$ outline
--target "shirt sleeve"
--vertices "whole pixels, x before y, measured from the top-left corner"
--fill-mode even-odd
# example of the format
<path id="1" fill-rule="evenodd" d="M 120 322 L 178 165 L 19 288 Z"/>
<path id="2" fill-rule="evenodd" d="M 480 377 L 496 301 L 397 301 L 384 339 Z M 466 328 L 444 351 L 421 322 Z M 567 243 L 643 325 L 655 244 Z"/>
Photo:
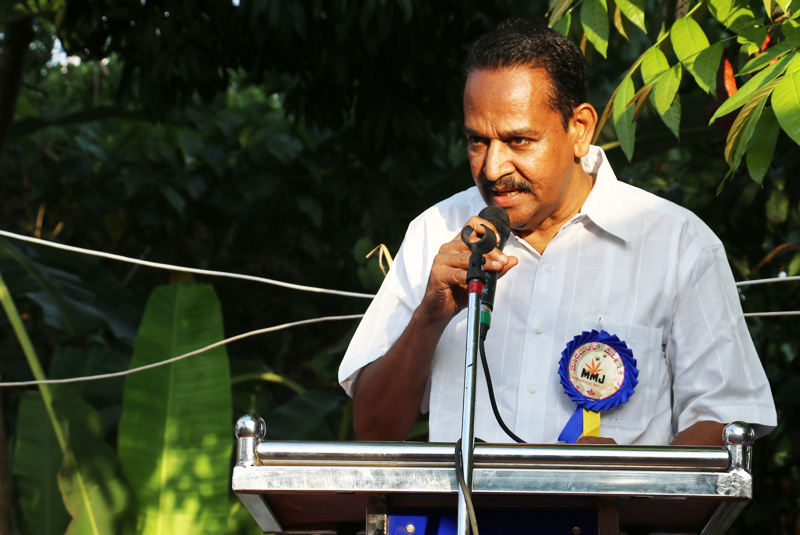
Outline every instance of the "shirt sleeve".
<path id="1" fill-rule="evenodd" d="M 666 352 L 673 378 L 673 433 L 677 434 L 699 421 L 716 421 L 722 423 L 745 421 L 753 425 L 757 436 L 763 436 L 777 425 L 775 407 L 767 377 L 755 349 L 744 318 L 735 282 L 722 245 L 719 241 L 695 249 L 689 248 L 680 265 L 678 274 L 680 291 L 675 306 L 672 326 L 666 348 Z"/>
<path id="2" fill-rule="evenodd" d="M 399 337 L 409 322 L 413 313 L 423 296 L 430 268 L 425 250 L 424 235 L 417 220 L 410 225 L 404 240 L 388 273 L 376 296 L 370 304 L 351 341 L 339 368 L 338 377 L 340 383 L 348 395 L 352 396 L 353 384 L 358 374 L 363 367 L 383 356 Z M 422 403 L 427 407 L 428 391 Z"/>

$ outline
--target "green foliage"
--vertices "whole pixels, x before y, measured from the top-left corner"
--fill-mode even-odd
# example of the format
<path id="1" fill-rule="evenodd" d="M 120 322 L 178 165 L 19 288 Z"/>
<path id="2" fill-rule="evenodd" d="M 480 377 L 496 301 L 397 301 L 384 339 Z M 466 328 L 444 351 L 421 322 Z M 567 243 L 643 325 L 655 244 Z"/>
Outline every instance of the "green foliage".
<path id="1" fill-rule="evenodd" d="M 586 36 L 602 56 L 606 57 L 607 52 L 609 30 L 608 9 L 606 0 L 584 0 L 581 5 L 581 23 Z"/>
<path id="2" fill-rule="evenodd" d="M 622 148 L 629 160 L 632 159 L 634 144 L 636 125 L 634 122 L 634 109 L 630 104 L 634 97 L 634 83 L 628 76 L 621 85 L 614 101 L 614 105 L 612 117 L 615 129 Z"/>
<path id="3" fill-rule="evenodd" d="M 64 427 L 69 432 L 63 464 L 58 474 L 58 485 L 66 508 L 72 519 L 64 535 L 99 535 L 132 533 L 132 514 L 134 503 L 127 481 L 122 477 L 117 456 L 104 440 L 104 431 L 99 415 L 70 388 L 57 388 L 54 406 Z"/>
<path id="4" fill-rule="evenodd" d="M 36 28 L 9 142 L 0 169 L 1 228 L 148 260 L 245 273 L 292 282 L 374 292 L 383 276 L 370 250 L 382 242 L 394 254 L 409 220 L 430 204 L 471 185 L 460 130 L 462 78 L 459 68 L 469 44 L 490 26 L 512 14 L 537 19 L 549 8 L 542 3 L 275 1 L 162 3 L 83 1 L 22 3 L 0 7 L 0 24 L 34 15 Z M 800 64 L 795 48 L 800 26 L 784 0 L 765 5 L 720 0 L 691 4 L 552 0 L 548 23 L 602 57 L 590 58 L 590 100 L 614 126 L 597 132 L 620 178 L 694 209 L 723 239 L 738 280 L 800 272 L 800 191 L 795 126 L 800 123 L 791 90 Z M 30 346 L 42 359 L 40 371 L 30 372 L 9 324 L 0 322 L 0 375 L 3 380 L 70 376 L 127 370 L 146 299 L 154 287 L 189 276 L 1 241 L 0 270 L 21 309 L 16 329 L 30 333 Z M 271 438 L 323 440 L 352 439 L 351 406 L 336 384 L 336 368 L 356 324 L 337 322 L 269 334 L 228 345 L 233 414 L 213 427 L 218 459 L 202 470 L 226 469 L 221 447 L 230 448 L 233 417 L 251 411 L 265 416 Z M 781 410 L 780 427 L 756 445 L 756 495 L 733 531 L 792 533 L 800 492 L 796 391 L 800 374 L 792 320 L 748 320 Z M 199 495 L 170 484 L 136 481 L 132 497 L 113 457 L 137 439 L 138 427 L 120 427 L 120 416 L 134 401 L 160 401 L 175 393 L 166 387 L 149 400 L 133 375 L 121 397 L 123 379 L 82 384 L 71 391 L 91 406 L 57 397 L 55 410 L 77 420 L 100 443 L 97 461 L 78 454 L 63 485 L 74 512 L 92 489 L 71 486 L 93 461 L 113 483 L 102 510 L 117 513 L 121 531 L 136 526 L 123 502 L 163 513 L 150 501 L 157 495 L 195 504 Z M 215 286 L 229 335 L 309 317 L 364 311 L 366 301 L 299 293 L 238 281 L 202 278 Z M 775 285 L 742 289 L 745 311 L 798 309 L 798 292 Z M 20 390 L 2 389 L 4 411 L 13 439 L 40 451 L 45 436 L 22 423 L 21 403 L 31 403 Z M 40 481 L 54 489 L 53 479 L 25 480 L 29 459 L 15 455 L 16 515 L 22 523 L 43 506 L 31 489 Z M 212 521 L 225 533 L 254 533 L 254 524 L 235 497 L 221 496 Z M 153 409 L 169 441 L 133 464 L 155 463 L 150 456 L 175 455 L 184 429 L 163 413 L 163 403 Z M 49 64 L 54 32 L 84 63 L 64 66 Z M 737 75 L 738 91 L 728 98 L 720 64 L 728 59 Z M 752 179 L 733 173 L 717 198 L 716 190 L 728 170 L 731 164 L 745 159 Z M 227 486 L 227 474 L 215 473 L 209 485 Z M 705 42 L 678 40 L 674 32 L 700 36 Z M 424 441 L 427 426 L 421 421 L 412 437 Z M 769 33 L 773 46 L 756 56 Z"/>
<path id="5" fill-rule="evenodd" d="M 118 450 L 124 472 L 131 483 L 138 506 L 138 534 L 218 533 L 223 530 L 227 515 L 228 465 L 232 450 L 231 433 L 231 397 L 227 355 L 223 346 L 185 360 L 132 375 L 127 378 L 123 399 L 123 411 L 119 429 Z M 212 287 L 205 285 L 178 284 L 157 288 L 149 299 L 138 334 L 131 367 L 151 364 L 207 346 L 223 338 L 222 314 Z"/>
<path id="6" fill-rule="evenodd" d="M 774 114 L 770 108 L 766 108 L 759 118 L 747 149 L 747 164 L 750 175 L 757 183 L 761 184 L 766 174 L 774 153 L 779 133 L 779 126 Z"/>
<path id="7" fill-rule="evenodd" d="M 772 95 L 772 107 L 778 121 L 781 126 L 794 141 L 800 144 L 800 106 L 800 70 L 788 75 L 784 76 L 776 86 Z"/>
<path id="8" fill-rule="evenodd" d="M 29 391 L 24 394 L 19 407 L 13 462 L 13 473 L 20 495 L 20 507 L 24 520 L 24 532 L 45 535 L 62 535 L 67 527 L 70 519 L 57 485 L 56 476 L 62 463 L 63 455 L 52 427 L 47 424 L 48 416 L 43 400 L 38 392 Z"/>

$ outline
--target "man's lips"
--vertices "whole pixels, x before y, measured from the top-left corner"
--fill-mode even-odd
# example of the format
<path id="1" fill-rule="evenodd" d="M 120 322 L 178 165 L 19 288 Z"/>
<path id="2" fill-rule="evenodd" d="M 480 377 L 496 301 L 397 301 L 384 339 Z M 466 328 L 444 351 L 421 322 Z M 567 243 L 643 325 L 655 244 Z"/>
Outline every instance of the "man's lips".
<path id="1" fill-rule="evenodd" d="M 512 204 L 520 195 L 532 192 L 529 184 L 511 179 L 501 179 L 495 182 L 489 182 L 484 184 L 483 188 L 495 201 L 498 205 L 504 207 Z"/>

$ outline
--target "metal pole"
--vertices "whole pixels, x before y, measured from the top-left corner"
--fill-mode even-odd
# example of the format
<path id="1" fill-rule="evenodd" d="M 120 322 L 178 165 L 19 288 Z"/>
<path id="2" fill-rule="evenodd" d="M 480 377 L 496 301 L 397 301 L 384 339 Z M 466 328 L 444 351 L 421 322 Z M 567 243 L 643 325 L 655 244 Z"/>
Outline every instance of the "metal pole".
<path id="1" fill-rule="evenodd" d="M 475 393 L 479 344 L 479 330 L 482 280 L 469 281 L 468 321 L 466 341 L 464 382 L 461 441 L 461 455 L 464 481 L 467 489 L 472 489 L 474 435 Z M 458 485 L 458 501 L 457 534 L 462 535 L 470 535 L 470 524 L 466 499 L 463 489 Z"/>

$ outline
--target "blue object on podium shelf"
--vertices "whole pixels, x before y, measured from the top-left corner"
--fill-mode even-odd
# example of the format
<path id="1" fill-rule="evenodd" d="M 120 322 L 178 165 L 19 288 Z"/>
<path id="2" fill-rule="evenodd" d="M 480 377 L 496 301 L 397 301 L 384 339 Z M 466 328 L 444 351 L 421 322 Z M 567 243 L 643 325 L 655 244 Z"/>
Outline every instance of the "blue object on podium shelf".
<path id="1" fill-rule="evenodd" d="M 629 533 L 724 533 L 752 497 L 751 456 L 753 430 L 746 424 L 736 422 L 727 426 L 723 436 L 726 447 L 680 447 L 668 446 L 476 444 L 471 494 L 481 535 L 548 534 L 552 533 L 614 535 L 622 531 Z M 379 535 L 454 535 L 458 484 L 455 471 L 453 444 L 432 443 L 324 442 L 264 441 L 264 420 L 249 414 L 237 421 L 237 463 L 233 470 L 232 487 L 265 533 L 329 533 Z"/>

